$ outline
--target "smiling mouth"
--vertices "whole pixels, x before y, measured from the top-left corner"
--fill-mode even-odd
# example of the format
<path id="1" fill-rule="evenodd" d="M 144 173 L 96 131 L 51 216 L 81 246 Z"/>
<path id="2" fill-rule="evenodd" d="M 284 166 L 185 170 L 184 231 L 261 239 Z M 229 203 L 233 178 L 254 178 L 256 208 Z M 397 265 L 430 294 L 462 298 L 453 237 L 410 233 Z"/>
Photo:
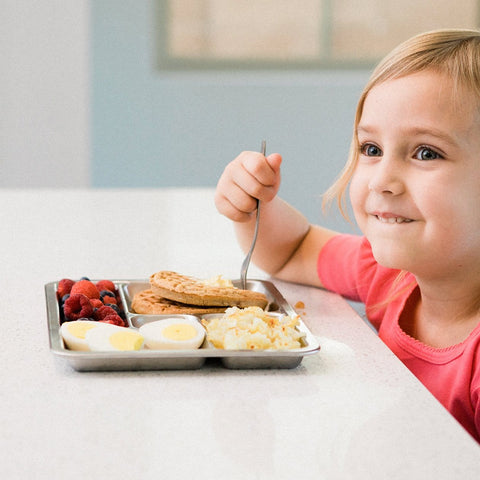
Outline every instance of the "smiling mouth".
<path id="1" fill-rule="evenodd" d="M 380 221 L 382 223 L 394 224 L 399 223 L 397 224 L 404 223 L 408 223 L 413 222 L 413 220 L 408 218 L 391 216 L 386 217 L 384 216 L 374 215 L 376 219 Z"/>

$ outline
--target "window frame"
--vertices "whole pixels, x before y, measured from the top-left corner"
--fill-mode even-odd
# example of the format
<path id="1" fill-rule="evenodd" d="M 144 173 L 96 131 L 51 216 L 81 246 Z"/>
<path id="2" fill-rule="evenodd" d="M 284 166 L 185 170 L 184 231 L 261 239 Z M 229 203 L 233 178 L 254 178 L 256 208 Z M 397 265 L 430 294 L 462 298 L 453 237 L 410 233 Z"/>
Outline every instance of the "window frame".
<path id="1" fill-rule="evenodd" d="M 221 59 L 205 57 L 199 58 L 189 58 L 172 56 L 168 50 L 169 3 L 176 0 L 157 0 L 154 16 L 157 48 L 156 49 L 156 67 L 163 71 L 245 71 L 275 71 L 284 70 L 288 71 L 305 70 L 319 71 L 330 70 L 359 70 L 370 69 L 376 65 L 381 58 L 377 56 L 361 59 L 353 57 L 335 58 L 332 54 L 332 47 L 331 43 L 333 26 L 331 19 L 332 5 L 332 0 L 319 0 L 325 13 L 322 17 L 321 35 L 318 41 L 322 44 L 323 54 L 308 59 L 294 60 L 282 60 L 263 58 L 235 59 Z M 475 22 L 476 28 L 480 29 L 480 1 L 477 0 L 477 10 Z"/>

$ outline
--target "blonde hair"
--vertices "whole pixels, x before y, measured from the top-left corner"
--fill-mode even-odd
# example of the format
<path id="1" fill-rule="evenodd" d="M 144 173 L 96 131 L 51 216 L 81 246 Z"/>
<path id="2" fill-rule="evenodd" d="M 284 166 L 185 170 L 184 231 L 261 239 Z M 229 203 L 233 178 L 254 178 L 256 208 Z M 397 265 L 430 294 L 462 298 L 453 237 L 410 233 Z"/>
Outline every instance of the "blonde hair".
<path id="1" fill-rule="evenodd" d="M 345 201 L 346 190 L 354 172 L 357 163 L 359 150 L 357 135 L 357 127 L 362 115 L 363 108 L 366 97 L 373 87 L 386 81 L 426 70 L 430 70 L 448 75 L 454 82 L 454 92 L 460 87 L 467 88 L 480 99 L 480 31 L 474 30 L 452 29 L 448 30 L 437 30 L 417 35 L 401 44 L 383 59 L 374 70 L 361 95 L 357 106 L 352 139 L 348 159 L 343 169 L 335 182 L 323 195 L 324 206 L 336 199 L 338 206 L 344 217 L 348 219 Z"/>

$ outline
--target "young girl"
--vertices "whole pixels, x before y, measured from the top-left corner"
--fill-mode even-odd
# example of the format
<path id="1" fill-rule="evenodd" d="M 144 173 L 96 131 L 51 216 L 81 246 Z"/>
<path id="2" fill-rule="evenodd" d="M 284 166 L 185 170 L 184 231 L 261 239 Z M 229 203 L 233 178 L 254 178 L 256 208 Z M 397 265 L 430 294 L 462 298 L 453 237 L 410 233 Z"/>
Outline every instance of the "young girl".
<path id="1" fill-rule="evenodd" d="M 262 202 L 259 236 L 252 260 L 263 270 L 281 279 L 326 288 L 353 300 L 365 302 L 367 317 L 378 330 L 380 337 L 476 440 L 480 442 L 480 31 L 442 30 L 419 35 L 400 45 L 378 65 L 361 95 L 356 112 L 352 145 L 348 161 L 337 181 L 326 194 L 327 201 L 336 197 L 342 211 L 347 187 L 356 220 L 364 236 L 344 235 L 309 223 L 300 213 L 276 196 L 280 183 L 281 155 L 243 152 L 227 166 L 218 183 L 215 199 L 217 210 L 234 221 L 241 248 L 247 249 L 252 239 L 257 198 Z"/>

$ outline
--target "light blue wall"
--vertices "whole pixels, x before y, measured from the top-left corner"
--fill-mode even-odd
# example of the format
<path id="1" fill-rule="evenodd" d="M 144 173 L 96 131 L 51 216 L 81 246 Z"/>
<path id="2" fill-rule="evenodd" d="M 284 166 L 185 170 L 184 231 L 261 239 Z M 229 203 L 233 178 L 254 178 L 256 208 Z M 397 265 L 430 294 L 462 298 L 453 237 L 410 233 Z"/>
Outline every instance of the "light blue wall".
<path id="1" fill-rule="evenodd" d="M 165 72 L 157 67 L 156 34 L 158 9 L 155 1 L 123 0 L 92 0 L 92 186 L 102 187 L 214 186 L 226 163 L 244 149 L 260 149 L 261 138 L 267 138 L 267 152 L 279 151 L 284 157 L 282 196 L 302 211 L 313 221 L 318 222 L 320 217 L 321 193 L 331 184 L 343 165 L 348 151 L 354 112 L 358 96 L 368 76 L 367 71 L 275 72 Z M 322 223 L 332 227 L 350 231 L 335 215 Z"/>

